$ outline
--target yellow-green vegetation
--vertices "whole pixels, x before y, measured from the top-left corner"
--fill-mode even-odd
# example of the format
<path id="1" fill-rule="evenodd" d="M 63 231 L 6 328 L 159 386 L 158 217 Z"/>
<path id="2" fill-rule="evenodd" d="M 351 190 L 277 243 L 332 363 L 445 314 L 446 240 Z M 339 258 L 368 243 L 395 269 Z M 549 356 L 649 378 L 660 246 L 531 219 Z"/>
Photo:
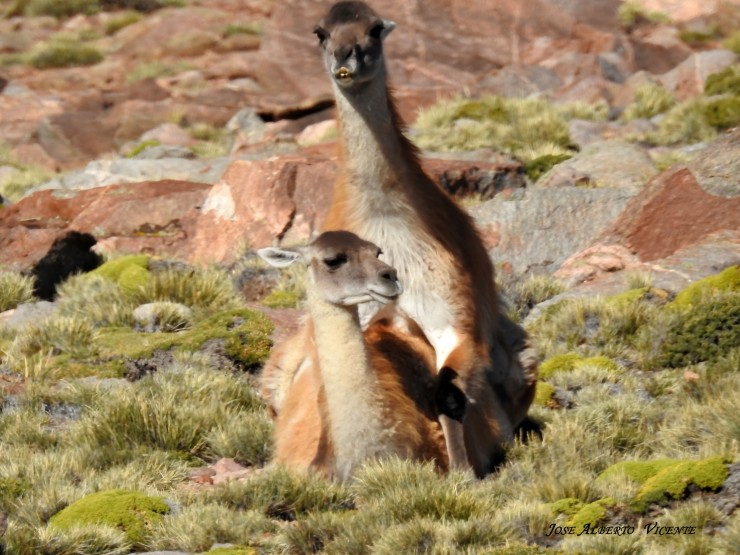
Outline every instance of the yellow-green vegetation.
<path id="1" fill-rule="evenodd" d="M 508 292 L 513 306 L 510 312 L 512 317 L 518 321 L 528 314 L 531 309 L 538 304 L 558 295 L 566 290 L 565 284 L 549 275 L 543 275 L 531 274 L 523 280 L 515 282 L 510 288 Z"/>
<path id="2" fill-rule="evenodd" d="M 103 54 L 95 47 L 75 41 L 69 40 L 56 40 L 40 46 L 30 53 L 28 59 L 29 64 L 38 69 L 59 68 L 77 66 L 84 66 L 98 64 L 103 58 Z"/>
<path id="3" fill-rule="evenodd" d="M 67 531 L 75 527 L 87 525 L 104 525 L 123 531 L 128 541 L 135 546 L 142 545 L 152 524 L 162 519 L 164 514 L 170 511 L 169 507 L 162 498 L 147 496 L 139 492 L 120 490 L 110 490 L 92 494 L 78 500 L 55 515 L 49 520 L 49 525 L 62 531 Z"/>
<path id="4" fill-rule="evenodd" d="M 200 122 L 193 125 L 187 129 L 192 137 L 200 142 L 191 148 L 195 154 L 205 158 L 223 156 L 228 153 L 228 145 L 229 137 L 225 129 L 216 127 L 210 124 Z"/>
<path id="5" fill-rule="evenodd" d="M 144 17 L 138 12 L 129 10 L 117 14 L 106 21 L 105 26 L 105 31 L 106 35 L 113 35 L 122 29 L 140 21 Z"/>
<path id="6" fill-rule="evenodd" d="M 535 397 L 533 403 L 536 405 L 545 407 L 550 405 L 552 399 L 556 392 L 556 388 L 550 384 L 544 381 L 540 380 L 536 383 L 536 388 Z"/>
<path id="7" fill-rule="evenodd" d="M 439 151 L 470 150 L 482 148 L 494 148 L 520 157 L 540 145 L 554 145 L 572 153 L 565 111 L 545 99 L 532 97 L 523 99 L 491 96 L 478 99 L 468 98 L 457 98 L 441 102 L 420 113 L 415 125 L 415 141 L 421 148 Z M 530 161 L 539 156 L 524 161 Z"/>
<path id="8" fill-rule="evenodd" d="M 22 13 L 29 15 L 48 15 L 61 18 L 68 17 L 79 14 L 91 14 L 97 12 L 100 7 L 100 0 L 70 0 L 62 2 L 55 0 L 29 0 L 25 2 L 19 2 L 22 6 Z"/>
<path id="9" fill-rule="evenodd" d="M 14 272 L 0 271 L 0 312 L 15 308 L 20 304 L 31 301 L 33 297 L 33 278 Z"/>
<path id="10" fill-rule="evenodd" d="M 100 266 L 86 275 L 91 276 L 99 276 L 115 283 L 126 293 L 133 293 L 142 288 L 149 282 L 151 275 L 148 268 L 151 257 L 147 255 L 126 255 L 108 260 Z"/>
<path id="11" fill-rule="evenodd" d="M 607 507 L 613 506 L 617 504 L 615 500 L 607 497 L 590 503 L 586 503 L 576 498 L 566 498 L 549 504 L 549 507 L 555 516 L 563 514 L 568 517 L 564 525 L 575 529 L 576 534 L 581 532 L 585 529 L 594 529 L 607 515 Z"/>
<path id="12" fill-rule="evenodd" d="M 9 166 L 15 169 L 16 171 L 0 180 L 0 196 L 12 201 L 20 200 L 29 189 L 51 179 L 55 175 L 51 171 L 41 167 L 22 163 L 13 156 L 8 146 L 0 142 L 0 166 Z"/>
<path id="13" fill-rule="evenodd" d="M 735 31 L 723 41 L 723 47 L 735 53 L 736 54 L 740 54 L 740 31 Z"/>
<path id="14" fill-rule="evenodd" d="M 665 13 L 658 11 L 649 10 L 637 0 L 628 0 L 620 5 L 618 12 L 618 17 L 622 26 L 626 28 L 630 28 L 640 24 L 649 23 L 670 23 L 670 17 Z"/>
<path id="15" fill-rule="evenodd" d="M 43 338 L 39 352 L 12 366 L 4 358 L 2 387 L 22 382 L 23 388 L 0 389 L 0 504 L 8 516 L 5 551 L 21 555 L 114 553 L 163 549 L 204 554 L 220 543 L 239 553 L 395 554 L 400 553 L 720 553 L 737 551 L 740 520 L 713 507 L 730 468 L 739 459 L 740 349 L 730 346 L 711 360 L 675 370 L 655 363 L 675 321 L 709 303 L 734 296 L 735 268 L 696 284 L 671 303 L 644 277 L 630 281 L 635 288 L 610 298 L 565 299 L 543 311 L 530 327 L 536 345 L 546 356 L 531 417 L 542 425 L 542 434 L 514 441 L 506 461 L 491 477 L 478 481 L 463 473 L 438 474 L 433 466 L 394 459 L 367 463 L 350 485 L 265 465 L 270 458 L 272 422 L 257 392 L 255 377 L 234 367 L 258 367 L 270 349 L 271 326 L 264 317 L 241 306 L 232 294 L 213 295 L 214 269 L 195 269 L 147 257 L 111 260 L 94 275 L 73 276 L 60 289 L 57 311 L 47 322 L 36 322 L 36 337 L 48 337 L 55 328 L 64 339 L 78 325 L 79 342 L 89 343 L 95 354 L 73 362 L 62 349 L 73 348 L 59 340 L 56 350 Z M 64 531 L 52 522 L 94 493 L 121 489 L 137 496 L 163 498 L 177 508 L 147 522 L 143 540 L 130 539 L 124 526 L 78 522 Z M 193 310 L 192 327 L 179 332 L 135 332 L 131 312 L 139 303 L 160 301 L 184 303 Z M 242 480 L 209 486 L 193 484 L 188 478 L 195 468 L 228 456 L 255 471 Z M 632 535 L 546 536 L 551 526 L 618 526 L 630 523 L 638 527 Z M 697 533 L 689 538 L 648 534 L 637 523 L 641 520 L 663 526 L 697 525 Z M 146 371 L 134 382 L 98 378 L 122 374 L 125 365 L 140 364 Z M 143 272 L 125 292 L 120 280 L 132 266 Z M 10 336 L 0 331 L 0 350 L 30 331 Z M 184 279 L 201 283 L 190 289 L 178 282 Z"/>
<path id="16" fill-rule="evenodd" d="M 720 273 L 706 277 L 691 284 L 677 294 L 675 298 L 668 306 L 672 309 L 687 309 L 697 305 L 704 301 L 713 299 L 726 293 L 740 293 L 740 266 L 734 265 L 726 268 Z"/>
<path id="17" fill-rule="evenodd" d="M 681 499 L 691 486 L 713 491 L 720 488 L 729 474 L 726 461 L 722 456 L 703 460 L 686 460 L 664 459 L 648 461 L 626 461 L 618 463 L 608 468 L 599 476 L 597 480 L 608 480 L 615 475 L 623 474 L 642 486 L 630 505 L 635 511 L 644 512 L 654 503 L 664 503 L 672 499 Z"/>
<path id="18" fill-rule="evenodd" d="M 632 103 L 626 107 L 622 115 L 623 120 L 629 121 L 640 118 L 650 118 L 658 114 L 664 113 L 676 104 L 676 100 L 673 94 L 657 83 L 648 83 L 638 87 L 635 91 L 635 97 Z"/>
<path id="19" fill-rule="evenodd" d="M 142 62 L 133 68 L 127 77 L 127 83 L 131 84 L 144 79 L 153 79 L 161 77 L 169 77 L 193 68 L 192 65 L 181 61 L 165 62 L 156 60 L 149 62 Z"/>
<path id="20" fill-rule="evenodd" d="M 295 308 L 299 306 L 301 301 L 306 298 L 306 269 L 301 265 L 293 265 L 282 270 L 280 276 L 277 286 L 271 292 L 268 296 L 261 300 L 262 305 L 272 308 Z"/>
<path id="21" fill-rule="evenodd" d="M 679 32 L 679 37 L 682 41 L 695 46 L 701 45 L 705 43 L 719 39 L 721 36 L 721 31 L 719 25 L 716 23 L 711 23 L 706 28 L 701 30 L 683 29 Z"/>
<path id="22" fill-rule="evenodd" d="M 740 65 L 735 65 L 713 74 L 709 75 L 705 81 L 704 92 L 708 96 L 728 94 L 737 96 L 740 95 Z"/>
<path id="23" fill-rule="evenodd" d="M 258 36 L 263 34 L 263 28 L 261 24 L 256 22 L 252 22 L 248 23 L 232 23 L 223 28 L 222 35 L 226 37 L 243 34 L 254 35 Z"/>
<path id="24" fill-rule="evenodd" d="M 253 548 L 249 547 L 220 547 L 209 550 L 205 553 L 212 555 L 256 555 L 257 551 Z"/>
<path id="25" fill-rule="evenodd" d="M 139 143 L 126 154 L 126 158 L 133 158 L 144 150 L 149 147 L 160 146 L 161 142 L 157 140 L 146 140 L 148 141 L 143 141 Z"/>
<path id="26" fill-rule="evenodd" d="M 612 360 L 604 356 L 584 357 L 575 353 L 567 353 L 553 356 L 542 363 L 539 368 L 539 375 L 541 379 L 546 379 L 558 372 L 569 372 L 578 369 L 589 367 L 599 368 L 611 373 L 619 372 L 619 366 Z"/>

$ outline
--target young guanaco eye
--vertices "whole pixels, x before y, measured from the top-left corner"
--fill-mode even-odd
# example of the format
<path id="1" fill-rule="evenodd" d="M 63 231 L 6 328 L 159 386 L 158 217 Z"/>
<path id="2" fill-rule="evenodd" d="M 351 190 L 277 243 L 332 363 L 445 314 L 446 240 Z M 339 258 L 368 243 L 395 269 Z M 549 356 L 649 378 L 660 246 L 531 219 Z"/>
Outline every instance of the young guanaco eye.
<path id="1" fill-rule="evenodd" d="M 324 263 L 329 270 L 332 271 L 336 270 L 346 263 L 347 263 L 348 259 L 346 254 L 340 253 L 333 257 L 327 258 L 323 260 Z"/>

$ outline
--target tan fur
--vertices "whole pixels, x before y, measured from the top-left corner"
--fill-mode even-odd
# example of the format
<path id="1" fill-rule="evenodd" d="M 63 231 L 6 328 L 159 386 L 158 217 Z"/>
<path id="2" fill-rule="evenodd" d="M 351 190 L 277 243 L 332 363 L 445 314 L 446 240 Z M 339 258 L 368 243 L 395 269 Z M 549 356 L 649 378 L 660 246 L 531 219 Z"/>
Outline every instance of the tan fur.
<path id="1" fill-rule="evenodd" d="M 364 332 L 360 325 L 356 306 L 338 306 L 322 299 L 322 291 L 333 284 L 314 278 L 309 279 L 308 294 L 310 315 L 299 333 L 288 340 L 270 359 L 263 377 L 263 392 L 270 399 L 282 398 L 276 405 L 275 462 L 292 468 L 315 471 L 344 480 L 349 479 L 360 464 L 370 458 L 394 456 L 434 463 L 440 471 L 448 470 L 448 457 L 435 403 L 435 353 L 420 328 L 392 304 L 380 311 Z M 309 269 L 310 276 L 326 270 L 320 267 L 324 254 L 316 256 Z M 382 268 L 389 266 L 376 259 L 375 266 Z M 291 366 L 279 366 L 292 357 Z M 301 353 L 298 358 L 289 353 Z"/>
<path id="2" fill-rule="evenodd" d="M 421 169 L 417 150 L 403 134 L 403 127 L 387 85 L 381 41 L 371 35 L 376 24 L 392 29 L 394 24 L 382 20 L 362 2 L 345 2 L 335 6 L 317 28 L 334 88 L 341 131 L 341 168 L 325 230 L 350 230 L 383 247 L 385 259 L 397 268 L 405 289 L 398 306 L 418 322 L 436 350 L 436 368 L 451 367 L 459 374 L 459 384 L 475 407 L 466 415 L 462 429 L 443 419 L 452 465 L 470 465 L 479 475 L 491 468 L 502 448 L 513 437 L 513 430 L 524 418 L 533 398 L 537 374 L 534 354 L 522 329 L 499 313 L 492 263 L 470 217 Z M 339 65 L 352 68 L 355 83 L 337 78 Z M 478 425 L 481 420 L 472 418 L 479 411 L 485 421 L 497 424 L 485 430 Z M 490 401 L 486 387 L 496 389 L 500 402 Z M 454 447 L 461 444 L 464 432 L 467 454 Z M 367 56 L 376 56 L 366 69 L 363 65 Z"/>

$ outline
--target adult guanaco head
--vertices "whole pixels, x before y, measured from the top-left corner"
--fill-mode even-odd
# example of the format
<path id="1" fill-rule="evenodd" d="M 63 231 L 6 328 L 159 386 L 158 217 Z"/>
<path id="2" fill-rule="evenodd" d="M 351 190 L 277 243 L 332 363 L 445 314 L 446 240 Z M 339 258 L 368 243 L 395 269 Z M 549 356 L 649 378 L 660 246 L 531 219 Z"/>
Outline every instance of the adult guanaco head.
<path id="1" fill-rule="evenodd" d="M 370 81 L 380 72 L 384 70 L 384 61 L 382 49 L 382 41 L 396 26 L 393 21 L 381 19 L 366 3 L 359 1 L 343 1 L 333 5 L 329 12 L 314 28 L 314 33 L 318 36 L 324 55 L 325 66 L 336 83 L 344 89 L 351 90 L 357 88 Z"/>
<path id="2" fill-rule="evenodd" d="M 371 301 L 388 303 L 403 292 L 395 269 L 379 259 L 382 252 L 378 246 L 346 231 L 331 231 L 322 234 L 306 247 L 291 249 L 273 247 L 260 249 L 258 253 L 262 258 L 275 267 L 286 267 L 296 262 L 303 261 L 308 267 L 308 286 L 325 301 L 335 305 L 351 306 Z"/>

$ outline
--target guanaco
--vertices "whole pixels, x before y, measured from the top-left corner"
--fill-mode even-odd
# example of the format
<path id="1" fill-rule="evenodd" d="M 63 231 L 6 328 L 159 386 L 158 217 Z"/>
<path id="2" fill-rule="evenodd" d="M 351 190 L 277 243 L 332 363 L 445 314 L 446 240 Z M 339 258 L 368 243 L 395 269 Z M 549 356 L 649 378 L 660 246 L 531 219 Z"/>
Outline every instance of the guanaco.
<path id="1" fill-rule="evenodd" d="M 345 231 L 325 232 L 306 247 L 295 249 L 263 248 L 258 253 L 273 266 L 284 267 L 300 261 L 307 265 L 307 295 L 308 319 L 303 328 L 303 355 L 310 363 L 304 365 L 293 375 L 277 416 L 275 432 L 275 462 L 299 469 L 312 470 L 346 481 L 351 478 L 359 466 L 368 459 L 393 456 L 423 461 L 432 461 L 440 471 L 448 470 L 448 456 L 439 418 L 440 412 L 461 419 L 465 411 L 472 410 L 471 419 L 483 430 L 494 430 L 497 422 L 485 422 L 486 415 L 496 411 L 497 400 L 488 387 L 483 390 L 474 405 L 466 406 L 465 396 L 452 383 L 454 368 L 436 374 L 434 351 L 419 327 L 395 306 L 394 301 L 401 292 L 396 270 L 378 258 L 381 251 L 376 245 Z M 361 325 L 358 308 L 369 301 L 384 305 L 364 331 Z"/>
<path id="2" fill-rule="evenodd" d="M 514 428 L 523 421 L 533 399 L 537 375 L 536 358 L 524 330 L 502 314 L 495 289 L 493 265 L 471 218 L 422 170 L 417 149 L 405 135 L 402 122 L 388 88 L 383 41 L 396 26 L 394 22 L 379 17 L 366 3 L 357 1 L 336 3 L 314 29 L 323 51 L 324 62 L 331 79 L 339 117 L 340 135 L 340 171 L 325 229 L 351 231 L 383 247 L 385 260 L 396 268 L 406 291 L 399 299 L 399 307 L 417 323 L 434 348 L 436 369 L 452 368 L 459 374 L 456 382 L 471 401 L 484 386 L 494 388 L 504 410 L 490 416 L 498 421 L 491 445 L 481 440 L 481 430 L 475 430 L 466 415 L 461 423 L 445 416 L 441 418 L 451 466 L 472 468 L 479 475 L 487 473 L 500 458 L 503 446 L 512 438 Z M 378 309 L 378 302 L 367 302 L 360 307 L 361 320 L 366 324 Z"/>

